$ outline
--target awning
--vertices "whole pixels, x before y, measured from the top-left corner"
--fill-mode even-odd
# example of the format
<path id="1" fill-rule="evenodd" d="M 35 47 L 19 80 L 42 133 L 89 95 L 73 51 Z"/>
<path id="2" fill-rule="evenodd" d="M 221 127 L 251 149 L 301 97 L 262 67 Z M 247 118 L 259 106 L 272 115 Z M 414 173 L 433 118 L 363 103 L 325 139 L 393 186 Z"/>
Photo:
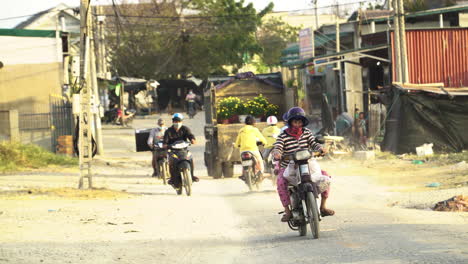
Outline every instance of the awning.
<path id="1" fill-rule="evenodd" d="M 306 59 L 290 61 L 282 64 L 283 67 L 288 67 L 301 66 L 305 67 L 312 64 L 319 65 L 333 64 L 341 61 L 346 60 L 354 59 L 364 57 L 368 57 L 383 61 L 389 62 L 389 60 L 385 58 L 382 58 L 364 53 L 367 52 L 389 48 L 387 44 L 382 44 L 384 45 L 379 45 L 361 48 L 342 51 L 337 53 L 333 53 L 315 56 L 314 58 L 310 58 Z M 352 54 L 356 55 L 351 58 L 340 58 L 346 55 L 350 55 Z M 325 61 L 319 63 L 316 61 Z"/>
<path id="2" fill-rule="evenodd" d="M 329 34 L 317 33 L 319 34 L 314 34 L 314 42 L 315 48 L 318 48 L 323 46 L 329 42 L 332 41 L 336 40 L 336 34 Z M 287 55 L 292 55 L 299 56 L 300 51 L 300 47 L 299 44 L 294 44 L 289 47 L 285 49 L 281 52 L 285 59 Z M 347 37 L 345 36 L 350 36 L 354 33 L 350 32 L 341 32 L 340 34 L 340 38 Z"/>

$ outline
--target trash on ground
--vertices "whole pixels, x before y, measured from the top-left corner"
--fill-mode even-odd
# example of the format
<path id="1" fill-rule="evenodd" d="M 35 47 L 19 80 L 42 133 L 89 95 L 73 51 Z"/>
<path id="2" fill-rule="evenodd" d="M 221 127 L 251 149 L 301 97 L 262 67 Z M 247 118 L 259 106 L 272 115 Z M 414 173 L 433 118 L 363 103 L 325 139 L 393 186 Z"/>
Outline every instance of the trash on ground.
<path id="1" fill-rule="evenodd" d="M 437 182 L 432 182 L 434 183 L 430 183 L 425 186 L 427 187 L 440 187 L 441 184 Z"/>
<path id="2" fill-rule="evenodd" d="M 108 222 L 106 223 L 109 225 L 118 225 L 116 223 Z"/>
<path id="3" fill-rule="evenodd" d="M 419 165 L 420 165 L 424 164 L 424 161 L 420 160 L 414 160 L 413 159 L 412 164 Z"/>
<path id="4" fill-rule="evenodd" d="M 458 195 L 444 201 L 439 202 L 434 206 L 433 210 L 437 211 L 454 212 L 468 212 L 468 196 L 460 195 Z"/>
<path id="5" fill-rule="evenodd" d="M 423 144 L 422 146 L 416 147 L 416 150 L 417 156 L 429 156 L 434 154 L 433 149 L 432 150 L 433 144 L 431 143 L 429 144 Z"/>
<path id="6" fill-rule="evenodd" d="M 124 232 L 125 233 L 131 233 L 138 232 L 140 231 L 134 230 L 129 230 Z"/>
<path id="7" fill-rule="evenodd" d="M 461 171 L 468 170 L 468 163 L 467 163 L 464 161 L 457 163 L 452 166 L 451 165 L 451 170 L 454 171 Z"/>

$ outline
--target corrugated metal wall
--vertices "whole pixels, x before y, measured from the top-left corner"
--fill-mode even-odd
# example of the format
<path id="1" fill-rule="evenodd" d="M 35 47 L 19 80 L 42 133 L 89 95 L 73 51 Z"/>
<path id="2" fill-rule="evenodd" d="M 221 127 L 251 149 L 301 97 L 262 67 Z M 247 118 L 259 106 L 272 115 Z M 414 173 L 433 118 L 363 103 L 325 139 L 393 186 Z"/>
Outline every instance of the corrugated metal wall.
<path id="1" fill-rule="evenodd" d="M 415 84 L 432 83 L 444 83 L 446 87 L 468 87 L 468 29 L 433 29 L 429 30 L 410 30 L 406 31 L 408 60 L 410 78 L 410 82 Z M 395 69 L 396 65 L 394 62 L 393 67 L 393 80 L 396 80 L 396 73 Z M 394 56 L 393 38 L 393 31 L 392 34 L 392 48 Z M 395 58 L 392 56 L 393 61 L 396 62 Z"/>

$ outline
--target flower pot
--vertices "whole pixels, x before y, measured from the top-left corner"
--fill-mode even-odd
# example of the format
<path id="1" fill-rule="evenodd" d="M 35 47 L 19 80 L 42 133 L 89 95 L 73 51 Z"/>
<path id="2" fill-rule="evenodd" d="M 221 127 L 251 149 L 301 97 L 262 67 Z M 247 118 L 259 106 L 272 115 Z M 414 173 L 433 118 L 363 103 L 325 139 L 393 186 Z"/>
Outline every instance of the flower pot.
<path id="1" fill-rule="evenodd" d="M 237 115 L 233 115 L 233 116 L 229 118 L 229 123 L 239 123 L 239 116 Z"/>

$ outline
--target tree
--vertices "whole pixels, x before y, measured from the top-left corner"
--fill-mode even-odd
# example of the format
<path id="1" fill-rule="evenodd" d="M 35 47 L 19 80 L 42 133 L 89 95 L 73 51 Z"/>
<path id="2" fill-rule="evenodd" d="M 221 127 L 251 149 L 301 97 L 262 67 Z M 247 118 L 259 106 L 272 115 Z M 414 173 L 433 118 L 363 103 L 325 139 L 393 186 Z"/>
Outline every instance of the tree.
<path id="1" fill-rule="evenodd" d="M 161 1 L 152 0 L 151 2 L 143 1 L 138 5 L 132 4 L 119 8 L 120 14 L 115 11 L 114 32 L 112 40 L 113 46 L 112 61 L 117 71 L 132 76 L 158 79 L 183 77 L 192 74 L 199 77 L 205 77 L 214 73 L 223 71 L 223 66 L 229 65 L 238 70 L 244 63 L 245 55 L 259 54 L 262 50 L 256 39 L 255 34 L 263 16 L 272 10 L 272 3 L 258 14 L 252 4 L 245 5 L 243 0 L 239 1 L 231 0 L 195 0 Z"/>
<path id="2" fill-rule="evenodd" d="M 271 67 L 278 66 L 280 63 L 281 54 L 282 50 L 286 48 L 289 43 L 297 42 L 298 38 L 299 27 L 295 27 L 290 25 L 285 22 L 280 18 L 272 17 L 261 25 L 259 30 L 258 37 L 258 41 L 263 51 L 260 54 L 263 62 L 266 66 Z"/>
<path id="3" fill-rule="evenodd" d="M 429 9 L 445 7 L 454 5 L 456 1 L 452 0 L 404 0 L 404 5 L 406 13 L 407 12 L 414 12 L 421 11 Z"/>

